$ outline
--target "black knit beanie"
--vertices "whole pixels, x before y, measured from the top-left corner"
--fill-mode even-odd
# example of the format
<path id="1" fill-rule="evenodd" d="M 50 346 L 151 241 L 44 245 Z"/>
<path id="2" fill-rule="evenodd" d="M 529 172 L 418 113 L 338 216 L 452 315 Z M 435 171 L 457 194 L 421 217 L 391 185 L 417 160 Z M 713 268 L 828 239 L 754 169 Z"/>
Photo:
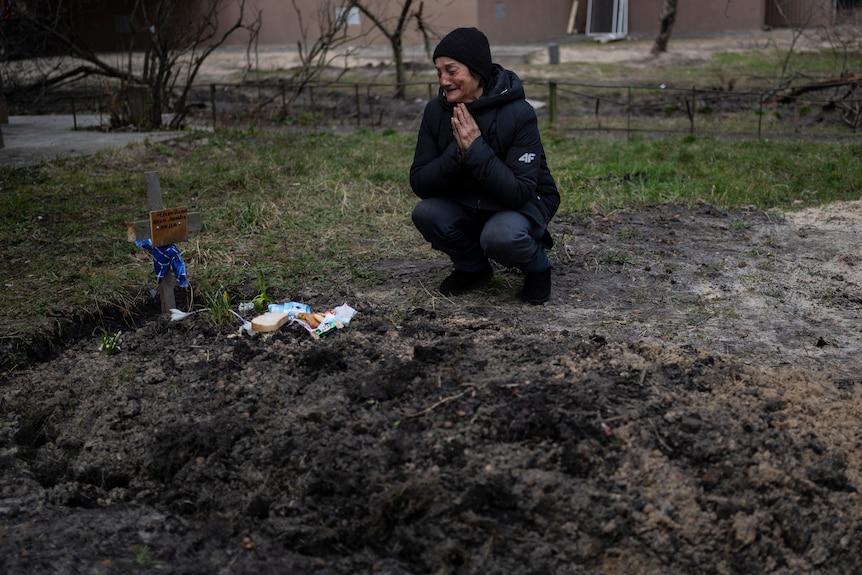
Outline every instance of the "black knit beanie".
<path id="1" fill-rule="evenodd" d="M 437 58 L 443 56 L 451 58 L 464 64 L 484 80 L 486 85 L 493 74 L 493 66 L 489 43 L 487 36 L 475 27 L 462 27 L 452 31 L 441 40 L 434 51 L 432 61 L 436 61 Z"/>

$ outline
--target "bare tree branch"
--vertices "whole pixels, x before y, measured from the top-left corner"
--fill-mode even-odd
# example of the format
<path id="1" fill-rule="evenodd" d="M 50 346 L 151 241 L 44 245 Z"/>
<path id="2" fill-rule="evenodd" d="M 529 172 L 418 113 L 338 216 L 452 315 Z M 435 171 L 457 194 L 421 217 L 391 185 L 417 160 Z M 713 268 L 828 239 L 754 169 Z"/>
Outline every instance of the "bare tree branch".
<path id="1" fill-rule="evenodd" d="M 301 40 L 297 42 L 297 54 L 300 62 L 288 82 L 289 91 L 279 115 L 281 120 L 289 116 L 293 103 L 308 86 L 319 79 L 337 56 L 333 55 L 334 51 L 348 42 L 347 26 L 348 10 L 336 11 L 331 1 L 327 0 L 318 8 L 316 16 L 318 29 L 315 40 L 311 41 L 308 25 L 296 1 L 292 0 L 293 9 L 299 24 Z M 267 105 L 269 101 L 261 103 L 259 107 Z M 342 70 L 342 74 L 347 70 Z"/>
<path id="2" fill-rule="evenodd" d="M 411 12 L 413 0 L 402 0 L 401 9 L 392 27 L 389 27 L 389 21 L 382 16 L 382 7 L 379 12 L 375 12 L 368 1 L 350 0 L 348 5 L 357 9 L 370 20 L 374 27 L 380 31 L 389 42 L 392 49 L 396 70 L 396 98 L 404 98 L 406 90 L 406 76 L 404 62 L 403 38 L 412 20 L 416 20 L 417 28 L 422 35 L 427 46 L 429 42 L 427 27 L 423 19 L 423 3 L 420 1 L 418 10 Z"/>
<path id="3" fill-rule="evenodd" d="M 81 9 L 80 1 L 58 0 L 31 0 L 20 14 L 20 18 L 52 44 L 61 46 L 69 59 L 82 61 L 86 64 L 66 71 L 64 66 L 38 77 L 26 90 L 54 88 L 70 81 L 95 74 L 119 80 L 121 91 L 132 85 L 146 85 L 149 91 L 149 108 L 147 124 L 160 127 L 163 110 L 182 113 L 186 106 L 189 94 L 204 61 L 232 35 L 247 26 L 245 9 L 247 0 L 205 0 L 193 3 L 182 0 L 135 0 L 131 7 L 130 16 L 145 28 L 146 44 L 143 49 L 141 72 L 135 69 L 131 45 L 126 64 L 112 64 L 94 50 L 81 35 L 74 22 Z M 219 20 L 230 2 L 239 6 L 239 13 L 235 20 L 224 28 Z"/>

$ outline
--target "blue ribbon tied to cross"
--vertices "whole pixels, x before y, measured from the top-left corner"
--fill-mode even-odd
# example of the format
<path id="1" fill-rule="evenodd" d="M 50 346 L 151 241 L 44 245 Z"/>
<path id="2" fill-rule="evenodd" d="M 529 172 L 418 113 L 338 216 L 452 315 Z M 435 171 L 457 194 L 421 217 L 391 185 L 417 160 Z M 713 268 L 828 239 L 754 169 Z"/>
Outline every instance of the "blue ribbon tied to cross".
<path id="1" fill-rule="evenodd" d="M 136 245 L 152 253 L 154 270 L 157 281 L 161 281 L 167 274 L 168 270 L 172 270 L 178 287 L 185 288 L 189 286 L 186 270 L 185 263 L 178 248 L 173 244 L 162 246 L 153 246 L 151 239 L 135 240 Z"/>
<path id="2" fill-rule="evenodd" d="M 190 211 L 184 206 L 165 209 L 162 198 L 158 172 L 146 172 L 144 176 L 147 194 L 148 219 L 126 222 L 127 239 L 152 254 L 153 268 L 158 282 L 159 294 L 163 313 L 176 307 L 174 292 L 174 287 L 189 288 L 189 281 L 185 264 L 176 243 L 188 240 L 188 232 L 201 230 L 201 219 L 200 212 Z"/>

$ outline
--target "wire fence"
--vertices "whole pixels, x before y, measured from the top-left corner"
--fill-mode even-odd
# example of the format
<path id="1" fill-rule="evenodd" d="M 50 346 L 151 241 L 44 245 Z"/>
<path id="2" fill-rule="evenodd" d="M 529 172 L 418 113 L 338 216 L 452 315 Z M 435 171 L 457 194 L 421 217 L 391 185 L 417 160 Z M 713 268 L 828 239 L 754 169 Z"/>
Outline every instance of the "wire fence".
<path id="1" fill-rule="evenodd" d="M 394 127 L 415 122 L 424 108 L 424 102 L 437 93 L 430 83 L 413 83 L 403 86 L 408 93 L 404 98 L 394 98 L 395 87 L 390 83 L 315 83 L 299 86 L 286 82 L 265 82 L 248 84 L 209 84 L 207 97 L 210 123 L 214 129 L 241 124 L 250 120 L 299 128 L 305 127 L 317 130 L 329 126 Z"/>
<path id="2" fill-rule="evenodd" d="M 541 121 L 549 128 L 562 133 L 592 132 L 632 134 L 642 133 L 729 136 L 756 138 L 817 136 L 838 138 L 859 136 L 862 125 L 862 76 L 835 79 L 830 83 L 802 88 L 767 91 L 734 91 L 731 86 L 720 88 L 687 88 L 664 86 L 604 85 L 548 80 L 525 80 L 526 89 Z M 211 84 L 193 89 L 189 106 L 176 115 L 173 123 L 216 130 L 254 125 L 313 130 L 363 127 L 368 128 L 417 129 L 427 100 L 436 96 L 438 88 L 436 81 L 404 84 L 405 98 L 394 98 L 395 88 L 392 83 L 321 83 L 298 86 L 285 82 L 237 83 Z M 114 96 L 106 100 L 115 103 L 123 99 Z M 100 111 L 105 111 L 105 103 L 100 103 Z"/>
<path id="3" fill-rule="evenodd" d="M 862 124 L 862 77 L 854 80 L 841 79 L 809 91 L 788 89 L 767 92 L 735 91 L 731 87 L 716 89 L 628 86 L 607 86 L 551 81 L 547 83 L 548 121 L 554 128 L 566 131 L 578 130 L 623 132 L 682 133 L 702 135 L 749 136 L 760 138 L 798 134 L 837 136 L 857 133 Z"/>
<path id="4" fill-rule="evenodd" d="M 540 119 L 553 129 L 563 132 L 591 131 L 608 132 L 744 136 L 760 138 L 793 135 L 844 136 L 857 134 L 862 126 L 862 81 L 862 77 L 837 80 L 816 89 L 761 92 L 677 87 L 614 86 L 554 81 L 525 81 Z M 407 96 L 403 99 L 394 98 L 394 86 L 386 83 L 323 84 L 302 86 L 302 90 L 287 83 L 254 84 L 213 84 L 209 85 L 210 124 L 215 128 L 251 119 L 319 129 L 326 126 L 413 127 L 417 126 L 426 101 L 437 94 L 437 83 L 413 83 L 404 86 Z"/>

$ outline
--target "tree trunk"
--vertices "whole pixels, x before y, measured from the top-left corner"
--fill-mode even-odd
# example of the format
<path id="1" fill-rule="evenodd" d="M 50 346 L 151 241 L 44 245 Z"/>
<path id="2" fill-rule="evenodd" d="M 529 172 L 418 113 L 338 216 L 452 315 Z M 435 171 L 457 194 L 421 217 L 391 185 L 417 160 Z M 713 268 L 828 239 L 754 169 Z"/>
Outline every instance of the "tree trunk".
<path id="1" fill-rule="evenodd" d="M 8 114 L 6 106 L 5 95 L 3 89 L 2 71 L 0 71 L 0 125 L 4 124 L 8 124 Z M 2 127 L 0 127 L 0 149 L 4 148 L 4 144 L 2 132 Z"/>
<path id="2" fill-rule="evenodd" d="M 3 84 L 2 71 L 0 71 L 0 124 L 9 124 L 7 105 L 6 104 L 4 88 Z M 0 144 L 2 144 L 2 138 L 0 138 Z"/>
<path id="3" fill-rule="evenodd" d="M 386 36 L 392 47 L 396 70 L 396 85 L 395 98 L 403 99 L 406 94 L 406 75 L 404 67 L 403 42 L 403 36 L 409 22 L 415 17 L 417 21 L 417 26 L 424 35 L 424 23 L 422 19 L 422 2 L 417 12 L 411 13 L 412 0 L 401 0 L 401 12 L 392 30 L 387 27 L 387 20 L 382 14 L 376 14 L 368 7 L 371 2 L 356 0 L 352 0 L 347 6 L 356 8 L 370 20 L 373 26 Z"/>
<path id="4" fill-rule="evenodd" d="M 393 53 L 395 59 L 396 77 L 396 91 L 394 97 L 398 99 L 404 99 L 406 95 L 406 78 L 403 53 L 402 37 L 399 35 L 393 37 L 391 42 Z"/>
<path id="5" fill-rule="evenodd" d="M 651 54 L 655 56 L 667 51 L 668 42 L 670 38 L 673 25 L 675 18 L 677 6 L 677 0 L 665 0 L 662 9 L 660 17 L 660 29 L 651 50 Z"/>

